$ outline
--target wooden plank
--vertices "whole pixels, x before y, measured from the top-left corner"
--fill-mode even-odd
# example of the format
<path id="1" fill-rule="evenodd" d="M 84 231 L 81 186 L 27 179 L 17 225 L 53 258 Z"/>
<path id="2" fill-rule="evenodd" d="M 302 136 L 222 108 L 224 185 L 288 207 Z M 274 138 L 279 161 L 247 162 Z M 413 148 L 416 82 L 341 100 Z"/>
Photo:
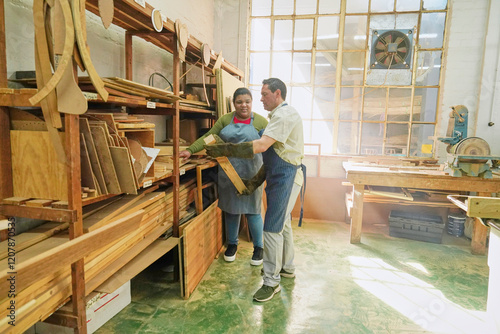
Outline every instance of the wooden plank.
<path id="1" fill-rule="evenodd" d="M 38 199 L 36 200 L 30 200 L 26 202 L 26 205 L 32 207 L 46 207 L 50 206 L 53 201 L 53 200 Z"/>
<path id="2" fill-rule="evenodd" d="M 353 185 L 353 206 L 351 214 L 352 220 L 351 218 L 350 235 L 350 243 L 360 243 L 361 239 L 362 216 L 363 212 L 363 203 L 364 189 L 364 185 Z"/>
<path id="3" fill-rule="evenodd" d="M 121 130 L 126 129 L 148 129 L 155 128 L 155 124 L 154 123 L 144 122 L 139 122 L 135 123 L 118 123 L 117 127 Z"/>
<path id="4" fill-rule="evenodd" d="M 481 223 L 480 218 L 474 218 L 474 223 L 472 235 L 471 248 L 471 253 L 477 255 L 484 255 L 486 252 L 486 243 L 489 230 L 486 226 Z M 487 192 L 478 192 L 478 196 L 482 197 L 486 197 L 492 195 Z"/>
<path id="5" fill-rule="evenodd" d="M 69 223 L 64 223 L 48 222 L 28 231 L 20 234 L 15 237 L 16 241 L 16 247 L 15 245 L 16 252 L 20 252 L 25 249 L 31 246 L 65 230 L 69 228 Z M 8 254 L 8 242 L 3 240 L 0 244 L 0 260 L 6 258 Z"/>
<path id="6" fill-rule="evenodd" d="M 32 198 L 22 197 L 8 197 L 10 198 L 5 198 L 2 200 L 2 204 L 19 205 L 24 205 L 27 201 L 31 199 Z"/>
<path id="7" fill-rule="evenodd" d="M 14 192 L 14 196 L 21 197 L 42 198 L 56 200 L 67 200 L 68 196 L 67 180 L 60 177 L 66 173 L 66 166 L 58 160 L 57 155 L 54 149 L 48 132 L 38 131 L 31 131 L 11 130 L 10 134 L 12 151 L 12 168 Z M 62 137 L 64 133 L 58 134 Z"/>
<path id="8" fill-rule="evenodd" d="M 138 274 L 162 256 L 178 245 L 178 238 L 171 237 L 166 240 L 158 240 L 156 236 L 155 240 L 137 255 L 130 260 L 127 258 L 123 259 L 125 260 L 119 259 L 126 263 L 112 276 L 103 284 L 94 290 L 101 292 L 111 293 Z M 142 245 L 140 243 L 133 247 L 140 249 Z M 141 243 L 151 242 L 151 240 L 144 239 Z M 133 249 L 129 250 L 132 254 Z M 122 258 L 127 256 L 125 254 Z"/>
<path id="9" fill-rule="evenodd" d="M 142 218 L 144 211 L 140 210 L 132 214 L 108 225 L 100 229 L 69 241 L 46 252 L 38 255 L 24 262 L 16 264 L 16 288 L 20 291 L 34 282 L 38 279 L 57 271 L 70 264 L 82 258 L 88 254 L 94 249 L 100 248 L 113 241 L 133 231 Z M 9 270 L 5 269 L 0 272 L 0 295 L 7 295 L 9 288 Z"/>
<path id="10" fill-rule="evenodd" d="M 217 157 L 216 159 L 219 164 L 233 184 L 239 193 L 241 194 L 247 189 L 245 185 L 235 170 L 231 163 L 227 157 Z M 204 138 L 204 140 L 207 145 L 214 144 L 216 141 L 212 134 Z"/>
<path id="11" fill-rule="evenodd" d="M 91 131 L 94 141 L 96 149 L 97 155 L 99 158 L 106 186 L 109 193 L 113 194 L 117 194 L 121 193 L 121 190 L 113 162 L 110 151 L 107 141 L 105 132 L 102 128 L 98 127 L 91 127 Z"/>
<path id="12" fill-rule="evenodd" d="M 467 202 L 467 215 L 471 217 L 487 218 L 496 219 L 500 219 L 500 198 L 490 197 L 469 196 Z"/>
<path id="13" fill-rule="evenodd" d="M 81 166 L 81 181 L 82 187 L 89 187 L 93 189 L 97 188 L 95 181 L 96 179 L 95 175 L 93 174 L 92 169 L 84 136 L 81 132 L 80 135 L 80 144 Z"/>
<path id="14" fill-rule="evenodd" d="M 137 194 L 136 182 L 133 170 L 131 163 L 128 149 L 125 147 L 110 147 L 110 152 L 112 157 L 116 172 L 119 182 L 121 191 L 130 194 Z"/>
<path id="15" fill-rule="evenodd" d="M 117 134 L 118 132 L 118 128 L 117 130 L 115 119 L 114 121 L 113 113 L 102 113 L 92 112 L 88 112 L 82 117 L 85 117 L 89 119 L 89 121 L 98 120 L 106 122 L 106 124 L 111 131 L 111 134 Z"/>
<path id="16" fill-rule="evenodd" d="M 21 216 L 27 218 L 46 220 L 50 221 L 59 222 L 74 222 L 77 218 L 77 214 L 75 210 L 61 209 L 53 208 L 49 207 L 45 208 L 39 207 L 33 207 L 14 205 L 8 205 L 2 204 L 0 207 L 0 214 L 8 217 Z"/>

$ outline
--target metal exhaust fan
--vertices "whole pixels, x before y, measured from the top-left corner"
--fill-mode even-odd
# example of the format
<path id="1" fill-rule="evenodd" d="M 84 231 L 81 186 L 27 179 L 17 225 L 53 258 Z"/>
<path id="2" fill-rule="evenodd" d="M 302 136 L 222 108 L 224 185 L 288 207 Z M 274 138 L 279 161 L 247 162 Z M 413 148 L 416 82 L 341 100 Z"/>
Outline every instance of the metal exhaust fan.
<path id="1" fill-rule="evenodd" d="M 370 69 L 411 69 L 412 67 L 413 29 L 399 29 L 395 30 L 373 30 L 370 61 Z"/>

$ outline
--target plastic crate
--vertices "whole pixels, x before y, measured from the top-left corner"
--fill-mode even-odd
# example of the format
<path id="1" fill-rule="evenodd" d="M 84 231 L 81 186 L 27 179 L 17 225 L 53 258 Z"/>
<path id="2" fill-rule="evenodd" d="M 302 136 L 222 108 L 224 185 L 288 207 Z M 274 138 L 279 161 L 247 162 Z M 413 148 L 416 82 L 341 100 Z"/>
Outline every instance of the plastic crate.
<path id="1" fill-rule="evenodd" d="M 393 210 L 389 217 L 389 231 L 390 236 L 435 243 L 441 243 L 443 230 L 445 226 L 440 216 L 419 213 L 415 213 Z"/>

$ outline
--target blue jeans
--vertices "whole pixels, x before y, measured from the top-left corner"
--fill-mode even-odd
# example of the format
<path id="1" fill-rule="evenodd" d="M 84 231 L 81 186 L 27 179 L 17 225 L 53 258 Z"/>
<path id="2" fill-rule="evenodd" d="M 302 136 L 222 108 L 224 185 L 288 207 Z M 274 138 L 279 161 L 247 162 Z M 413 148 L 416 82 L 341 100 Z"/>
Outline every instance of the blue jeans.
<path id="1" fill-rule="evenodd" d="M 250 233 L 252 237 L 254 247 L 259 247 L 263 248 L 263 220 L 261 214 L 245 214 L 247 220 Z M 237 245 L 238 241 L 239 230 L 241 214 L 231 214 L 227 212 L 224 212 L 225 215 L 226 233 L 228 241 L 228 244 L 232 244 Z"/>

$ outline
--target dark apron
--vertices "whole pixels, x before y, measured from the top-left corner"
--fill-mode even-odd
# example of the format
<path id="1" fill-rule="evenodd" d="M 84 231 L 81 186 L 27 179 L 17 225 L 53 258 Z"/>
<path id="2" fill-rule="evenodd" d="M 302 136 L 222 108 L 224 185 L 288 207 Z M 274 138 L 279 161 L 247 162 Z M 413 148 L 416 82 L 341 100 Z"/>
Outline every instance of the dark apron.
<path id="1" fill-rule="evenodd" d="M 264 224 L 264 232 L 280 233 L 283 230 L 287 209 L 297 170 L 300 167 L 289 163 L 280 158 L 276 153 L 272 146 L 262 153 L 266 174 L 266 187 L 267 207 Z"/>

